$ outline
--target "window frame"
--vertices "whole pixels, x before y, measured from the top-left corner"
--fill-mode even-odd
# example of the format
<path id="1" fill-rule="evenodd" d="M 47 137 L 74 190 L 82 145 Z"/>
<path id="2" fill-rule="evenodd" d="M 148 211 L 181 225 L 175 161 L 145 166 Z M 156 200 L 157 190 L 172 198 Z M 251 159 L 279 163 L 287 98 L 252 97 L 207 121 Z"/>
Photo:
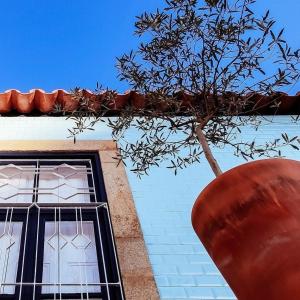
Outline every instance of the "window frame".
<path id="1" fill-rule="evenodd" d="M 45 152 L 49 152 L 53 153 L 60 152 L 66 153 L 81 152 L 91 152 L 99 154 L 106 190 L 107 198 L 110 209 L 111 220 L 118 253 L 118 257 L 124 290 L 124 295 L 127 300 L 144 299 L 158 300 L 160 299 L 152 268 L 146 248 L 145 241 L 141 229 L 132 194 L 124 164 L 120 163 L 114 158 L 118 155 L 117 145 L 115 141 L 111 140 L 77 140 L 75 144 L 72 139 L 54 140 L 47 140 L 46 135 L 45 138 L 36 140 L 32 139 L 14 140 L 13 138 L 9 140 L 0 140 L 0 158 L 2 153 L 23 153 L 32 152 L 36 153 Z"/>
<path id="2" fill-rule="evenodd" d="M 90 160 L 93 174 L 95 193 L 97 202 L 91 197 L 91 203 L 97 204 L 98 202 L 106 204 L 107 212 L 98 212 L 101 217 L 97 220 L 96 216 L 91 216 L 91 208 L 85 207 L 86 212 L 82 216 L 83 220 L 93 221 L 97 254 L 100 282 L 104 282 L 100 279 L 104 277 L 104 270 L 101 266 L 103 259 L 105 262 L 107 275 L 116 280 L 117 276 L 120 283 L 120 296 L 113 292 L 109 292 L 109 297 L 104 286 L 101 286 L 101 294 L 93 295 L 89 293 L 89 297 L 95 296 L 104 299 L 125 299 L 122 280 L 118 258 L 116 254 L 115 242 L 113 230 L 111 223 L 105 186 L 101 164 L 98 152 L 91 151 L 87 152 L 46 151 L 40 152 L 35 152 L 28 151 L 24 152 L 0 152 L 1 159 L 6 160 L 9 165 L 9 160 L 13 161 L 17 159 L 22 163 L 22 159 L 33 159 L 33 160 L 54 158 L 67 160 L 78 159 L 86 159 Z M 23 222 L 18 266 L 16 282 L 20 282 L 21 276 L 22 258 L 25 250 L 25 255 L 29 257 L 24 264 L 24 270 L 34 269 L 35 265 L 35 258 L 34 256 L 37 237 L 34 236 L 38 220 L 34 216 L 37 212 L 37 208 L 35 206 L 22 210 L 21 208 L 18 213 L 20 217 L 13 216 L 12 221 L 17 220 Z M 42 282 L 43 258 L 45 221 L 53 221 L 53 212 L 46 209 L 39 215 L 39 239 L 41 239 L 37 251 L 37 264 L 38 268 L 37 275 L 37 282 Z M 62 212 L 62 221 L 67 220 L 75 220 L 66 204 L 64 203 L 53 203 L 54 210 L 59 208 Z M 56 299 L 72 298 L 75 299 L 82 299 L 82 293 L 56 294 Z M 15 294 L 4 294 L 0 297 L 6 300 L 15 299 L 19 299 L 20 287 L 16 285 Z M 36 291 L 36 299 L 49 299 L 54 298 L 54 294 L 45 295 L 41 293 L 41 287 L 37 286 Z M 0 220 L 3 220 L 4 211 L 14 207 L 14 203 L 8 203 L 9 207 L 3 203 L 0 208 Z M 25 293 L 23 286 L 22 299 L 32 299 L 32 292 L 30 292 L 31 287 L 25 287 Z M 34 270 L 31 275 L 24 271 L 25 277 L 22 282 L 32 282 Z M 31 241 L 24 249 L 25 231 L 27 231 L 27 238 L 31 237 Z M 101 220 L 100 234 L 96 229 L 98 220 Z M 26 215 L 28 217 L 28 229 L 25 230 Z M 34 175 L 34 188 L 38 181 Z M 80 206 L 81 203 L 72 203 L 73 206 Z M 29 205 L 34 202 L 35 195 L 33 195 L 32 203 L 25 203 Z M 103 258 L 100 251 L 105 253 Z M 89 298 L 85 294 L 84 299 Z M 30 257 L 28 253 L 32 253 Z M 102 247 L 100 244 L 102 240 Z"/>

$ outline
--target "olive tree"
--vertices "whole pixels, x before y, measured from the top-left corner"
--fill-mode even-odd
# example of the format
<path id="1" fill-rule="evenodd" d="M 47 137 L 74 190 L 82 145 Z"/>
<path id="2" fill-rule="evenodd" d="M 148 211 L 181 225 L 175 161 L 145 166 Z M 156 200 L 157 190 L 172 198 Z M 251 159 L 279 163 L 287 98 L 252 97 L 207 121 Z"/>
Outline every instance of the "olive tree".
<path id="1" fill-rule="evenodd" d="M 125 80 L 133 90 L 145 97 L 145 106 L 137 108 L 130 104 L 118 112 L 117 118 L 108 118 L 110 110 L 107 104 L 115 95 L 115 91 L 95 92 L 102 95 L 101 108 L 94 109 L 87 103 L 91 101 L 78 90 L 73 93 L 81 104 L 79 109 L 70 115 L 75 121 L 75 126 L 69 131 L 74 138 L 80 131 L 90 128 L 99 121 L 105 121 L 112 129 L 113 138 L 119 142 L 119 159 L 132 159 L 133 171 L 140 175 L 147 172 L 150 167 L 156 165 L 167 159 L 170 163 L 169 167 L 177 170 L 199 161 L 203 152 L 216 176 L 222 173 L 211 151 L 210 146 L 220 147 L 229 146 L 235 155 L 240 155 L 246 159 L 252 159 L 262 156 L 281 156 L 281 146 L 289 145 L 298 150 L 298 137 L 290 137 L 283 132 L 281 137 L 262 144 L 252 140 L 236 139 L 245 124 L 259 129 L 262 119 L 263 107 L 269 107 L 275 115 L 283 98 L 279 91 L 287 92 L 300 79 L 299 64 L 300 51 L 291 49 L 283 37 L 284 29 L 275 31 L 275 21 L 268 11 L 262 16 L 257 16 L 253 8 L 256 0 L 164 0 L 165 7 L 152 12 L 146 12 L 137 17 L 135 24 L 135 33 L 141 41 L 138 48 L 117 58 L 117 64 L 120 80 Z M 127 128 L 135 128 L 139 134 L 134 142 L 125 141 Z M 294 117 L 295 123 L 299 117 Z"/>

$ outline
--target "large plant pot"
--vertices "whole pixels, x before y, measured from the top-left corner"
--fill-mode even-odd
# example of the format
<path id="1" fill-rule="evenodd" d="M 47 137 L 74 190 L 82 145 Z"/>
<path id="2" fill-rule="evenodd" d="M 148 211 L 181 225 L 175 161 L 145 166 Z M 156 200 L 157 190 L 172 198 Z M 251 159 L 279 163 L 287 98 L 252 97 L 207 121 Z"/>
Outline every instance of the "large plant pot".
<path id="1" fill-rule="evenodd" d="M 248 163 L 232 169 L 226 172 L 214 180 L 201 192 L 194 205 L 192 212 L 192 224 L 197 234 L 215 263 L 236 295 L 239 300 L 300 300 L 300 162 L 284 159 L 268 159 Z"/>

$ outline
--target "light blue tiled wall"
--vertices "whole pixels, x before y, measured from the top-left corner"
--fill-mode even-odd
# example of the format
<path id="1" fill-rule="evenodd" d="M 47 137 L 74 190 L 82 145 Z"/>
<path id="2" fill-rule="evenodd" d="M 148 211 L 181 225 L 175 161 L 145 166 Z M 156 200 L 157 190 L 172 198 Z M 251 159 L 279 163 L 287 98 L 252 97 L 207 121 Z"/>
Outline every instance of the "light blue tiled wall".
<path id="1" fill-rule="evenodd" d="M 182 171 L 176 176 L 164 168 L 153 169 L 149 176 L 145 176 L 141 180 L 137 179 L 133 173 L 127 171 L 135 202 L 156 281 L 162 299 L 217 299 L 222 300 L 235 299 L 233 294 L 195 235 L 191 226 L 190 215 L 192 206 L 201 189 L 215 177 L 203 159 L 201 164 L 192 166 Z M 71 126 L 63 119 L 55 119 L 55 122 L 45 117 L 41 118 L 0 118 L 0 139 L 63 139 L 67 137 L 66 127 Z M 276 137 L 283 131 L 293 135 L 299 134 L 298 126 L 291 124 L 287 117 L 277 117 L 275 124 L 267 125 L 259 132 L 254 132 L 246 128 L 243 132 L 244 136 L 255 137 L 259 140 L 265 140 L 271 137 Z M 245 161 L 232 156 L 230 151 L 226 150 L 215 150 L 215 155 L 224 171 Z M 103 127 L 98 127 L 94 132 L 89 132 L 82 136 L 82 139 L 110 139 L 109 130 Z M 285 154 L 291 158 L 300 159 L 300 153 L 286 148 Z"/>

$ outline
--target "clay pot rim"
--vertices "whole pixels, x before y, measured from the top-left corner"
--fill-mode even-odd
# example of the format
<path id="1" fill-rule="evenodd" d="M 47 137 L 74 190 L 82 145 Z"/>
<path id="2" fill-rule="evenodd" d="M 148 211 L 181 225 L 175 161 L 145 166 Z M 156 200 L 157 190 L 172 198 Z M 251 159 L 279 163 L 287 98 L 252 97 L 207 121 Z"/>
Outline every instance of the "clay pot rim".
<path id="1" fill-rule="evenodd" d="M 245 168 L 250 165 L 260 164 L 263 163 L 267 163 L 275 161 L 277 162 L 278 161 L 295 162 L 299 163 L 299 161 L 294 159 L 284 158 L 279 157 L 277 158 L 267 158 L 259 159 L 251 161 L 246 162 L 236 166 L 222 173 L 222 174 L 215 178 L 209 183 L 206 186 L 203 190 L 205 189 L 218 179 L 229 175 L 237 169 L 241 170 L 241 169 Z"/>
<path id="2" fill-rule="evenodd" d="M 232 173 L 236 173 L 237 168 L 238 172 L 242 174 L 243 170 L 248 168 L 248 166 L 252 166 L 262 164 L 262 165 L 269 164 L 273 162 L 290 163 L 300 163 L 298 160 L 291 159 L 285 158 L 263 158 L 265 159 L 260 159 L 252 161 L 247 162 L 236 166 L 226 171 L 219 176 L 215 178 L 204 187 L 197 198 L 192 208 L 191 215 L 191 219 L 193 227 L 194 227 L 194 218 L 196 222 L 196 220 L 195 216 L 197 213 L 199 202 L 197 201 L 200 195 L 205 193 L 216 187 L 212 187 L 222 181 L 222 179 L 226 177 L 230 177 Z M 209 205 L 209 201 L 208 201 L 204 203 L 208 205 Z M 225 203 L 220 200 L 220 203 Z"/>
<path id="3" fill-rule="evenodd" d="M 276 158 L 268 158 L 258 159 L 246 162 L 236 166 L 224 172 L 219 176 L 215 178 L 212 182 L 217 179 L 222 177 L 225 175 L 229 175 L 232 171 L 233 173 L 236 169 L 240 169 L 245 167 L 249 165 L 251 165 L 263 163 L 277 161 L 284 161 L 295 162 L 299 162 L 298 160 L 280 157 Z M 210 184 L 209 182 L 208 186 Z"/>

